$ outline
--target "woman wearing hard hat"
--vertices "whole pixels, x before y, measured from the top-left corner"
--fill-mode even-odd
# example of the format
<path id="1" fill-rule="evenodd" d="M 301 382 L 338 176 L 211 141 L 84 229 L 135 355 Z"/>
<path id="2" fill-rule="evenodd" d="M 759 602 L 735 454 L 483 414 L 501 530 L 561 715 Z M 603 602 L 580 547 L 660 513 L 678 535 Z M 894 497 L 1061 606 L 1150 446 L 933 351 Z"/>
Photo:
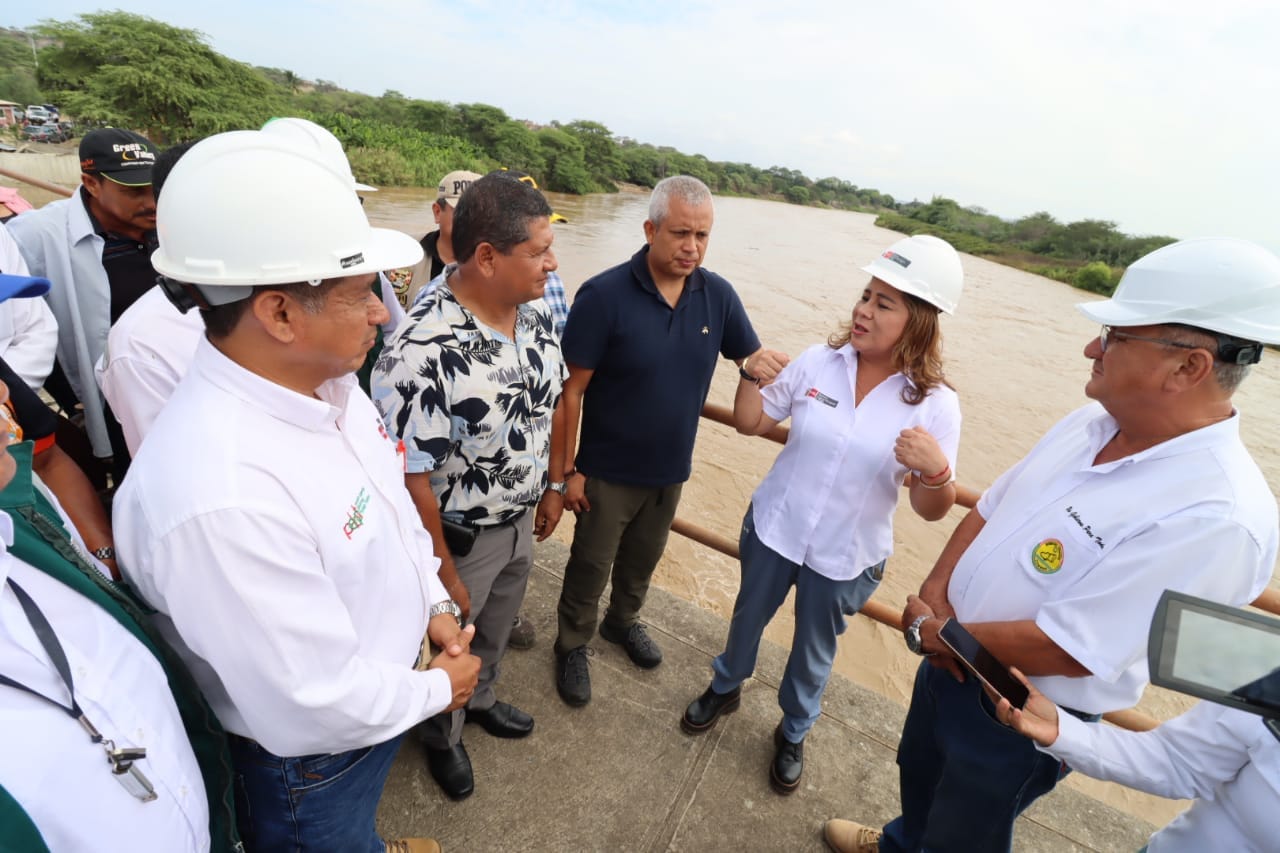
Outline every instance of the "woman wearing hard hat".
<path id="1" fill-rule="evenodd" d="M 803 765 L 803 740 L 820 713 L 820 703 L 846 617 L 859 611 L 879 584 L 892 549 L 892 517 L 904 479 L 912 474 L 911 507 L 926 520 L 940 519 L 955 502 L 954 469 L 961 419 L 957 395 L 943 378 L 939 313 L 954 313 L 964 277 L 957 252 L 943 240 L 923 235 L 901 239 L 862 269 L 870 275 L 848 321 L 825 345 L 812 346 L 764 388 L 744 362 L 733 408 L 738 432 L 758 436 L 792 416 L 789 440 L 754 495 L 743 522 L 740 539 L 742 579 L 724 652 L 714 660 L 712 685 L 685 710 L 681 728 L 694 735 L 709 730 L 720 716 L 738 708 L 742 682 L 753 673 L 763 629 L 795 585 L 795 636 L 778 698 L 784 715 L 774 734 L 776 753 L 769 772 L 772 786 L 785 795 L 798 788 Z"/>

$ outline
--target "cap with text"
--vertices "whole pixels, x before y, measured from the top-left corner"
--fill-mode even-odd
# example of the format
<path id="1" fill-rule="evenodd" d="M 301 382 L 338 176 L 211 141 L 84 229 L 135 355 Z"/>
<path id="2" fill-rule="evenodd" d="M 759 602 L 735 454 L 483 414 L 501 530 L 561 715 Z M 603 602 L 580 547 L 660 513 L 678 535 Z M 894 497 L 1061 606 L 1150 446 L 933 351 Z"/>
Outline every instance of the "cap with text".
<path id="1" fill-rule="evenodd" d="M 155 146 L 143 136 L 128 130 L 113 128 L 106 128 L 91 131 L 83 137 L 79 149 L 81 171 L 88 174 L 101 175 L 117 183 L 127 186 L 146 186 L 152 184 L 152 172 L 156 157 Z"/>
<path id="2" fill-rule="evenodd" d="M 463 193 L 469 188 L 472 183 L 482 177 L 478 173 L 462 170 L 458 170 L 450 173 L 443 177 L 438 187 L 438 199 L 444 200 L 451 208 L 456 206 Z"/>

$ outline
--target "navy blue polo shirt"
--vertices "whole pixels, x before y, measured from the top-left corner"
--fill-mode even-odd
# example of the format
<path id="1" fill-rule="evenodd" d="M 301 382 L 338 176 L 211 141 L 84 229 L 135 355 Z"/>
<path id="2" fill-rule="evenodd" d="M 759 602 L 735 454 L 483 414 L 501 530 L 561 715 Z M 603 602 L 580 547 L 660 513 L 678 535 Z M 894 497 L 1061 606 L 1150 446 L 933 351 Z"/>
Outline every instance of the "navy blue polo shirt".
<path id="1" fill-rule="evenodd" d="M 576 293 L 561 343 L 566 363 L 595 371 L 584 395 L 579 446 L 575 464 L 584 474 L 619 483 L 656 488 L 686 481 L 690 477 L 692 454 L 699 419 L 719 356 L 734 360 L 745 358 L 761 347 L 739 297 L 725 278 L 698 267 L 690 276 L 674 309 L 660 295 L 647 265 L 647 244 L 627 262 L 587 280 Z"/>

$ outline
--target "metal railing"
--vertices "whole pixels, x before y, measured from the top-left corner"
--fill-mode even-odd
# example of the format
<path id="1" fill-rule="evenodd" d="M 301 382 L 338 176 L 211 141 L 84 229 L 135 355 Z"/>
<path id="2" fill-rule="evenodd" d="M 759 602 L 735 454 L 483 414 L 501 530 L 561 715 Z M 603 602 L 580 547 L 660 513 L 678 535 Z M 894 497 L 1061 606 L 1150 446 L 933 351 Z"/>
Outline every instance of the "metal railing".
<path id="1" fill-rule="evenodd" d="M 735 559 L 739 559 L 739 549 L 735 541 L 719 533 L 678 517 L 672 521 L 671 530 L 691 540 Z M 1161 722 L 1135 710 L 1130 709 L 1107 713 L 1104 719 L 1127 730 L 1143 731 L 1155 728 Z M 901 609 L 870 599 L 860 612 L 864 615 L 896 631 L 902 631 Z M 728 407 L 709 403 L 704 406 L 701 417 L 734 428 L 732 410 Z M 1280 615 L 1280 591 L 1269 587 L 1251 606 L 1275 615 Z M 967 508 L 975 507 L 981 493 L 967 486 L 956 484 L 957 504 Z M 789 432 L 787 427 L 779 425 L 761 436 L 780 444 L 785 443 Z"/>

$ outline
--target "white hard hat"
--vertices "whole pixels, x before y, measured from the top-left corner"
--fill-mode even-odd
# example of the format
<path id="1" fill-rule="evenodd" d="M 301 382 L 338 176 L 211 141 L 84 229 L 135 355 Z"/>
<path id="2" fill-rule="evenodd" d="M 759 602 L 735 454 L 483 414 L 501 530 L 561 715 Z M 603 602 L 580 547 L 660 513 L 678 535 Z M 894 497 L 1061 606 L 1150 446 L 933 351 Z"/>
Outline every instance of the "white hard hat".
<path id="1" fill-rule="evenodd" d="M 295 117 L 271 118 L 260 130 L 291 140 L 297 145 L 313 147 L 318 155 L 332 160 L 334 166 L 345 171 L 351 178 L 353 191 L 376 192 L 377 188 L 356 181 L 351 171 L 348 159 L 340 142 L 332 132 L 318 124 L 309 120 Z"/>
<path id="2" fill-rule="evenodd" d="M 900 239 L 862 270 L 883 281 L 898 290 L 916 296 L 948 314 L 954 314 L 963 286 L 963 271 L 958 254 L 950 244 L 935 236 L 922 234 Z"/>
<path id="3" fill-rule="evenodd" d="M 1128 267 L 1111 299 L 1077 305 L 1078 311 L 1099 324 L 1119 327 L 1164 324 L 1181 324 L 1254 342 L 1280 345 L 1280 258 L 1260 246 L 1245 240 L 1225 238 L 1206 238 L 1173 243 L 1144 256 Z"/>
<path id="4" fill-rule="evenodd" d="M 416 240 L 399 231 L 371 227 L 344 171 L 332 161 L 275 135 L 259 131 L 233 131 L 212 136 L 196 144 L 173 168 L 157 206 L 158 249 L 151 258 L 156 272 L 177 282 L 199 285 L 209 304 L 223 304 L 249 297 L 252 286 L 307 282 L 317 284 L 323 280 L 412 266 L 421 260 L 424 252 Z"/>

